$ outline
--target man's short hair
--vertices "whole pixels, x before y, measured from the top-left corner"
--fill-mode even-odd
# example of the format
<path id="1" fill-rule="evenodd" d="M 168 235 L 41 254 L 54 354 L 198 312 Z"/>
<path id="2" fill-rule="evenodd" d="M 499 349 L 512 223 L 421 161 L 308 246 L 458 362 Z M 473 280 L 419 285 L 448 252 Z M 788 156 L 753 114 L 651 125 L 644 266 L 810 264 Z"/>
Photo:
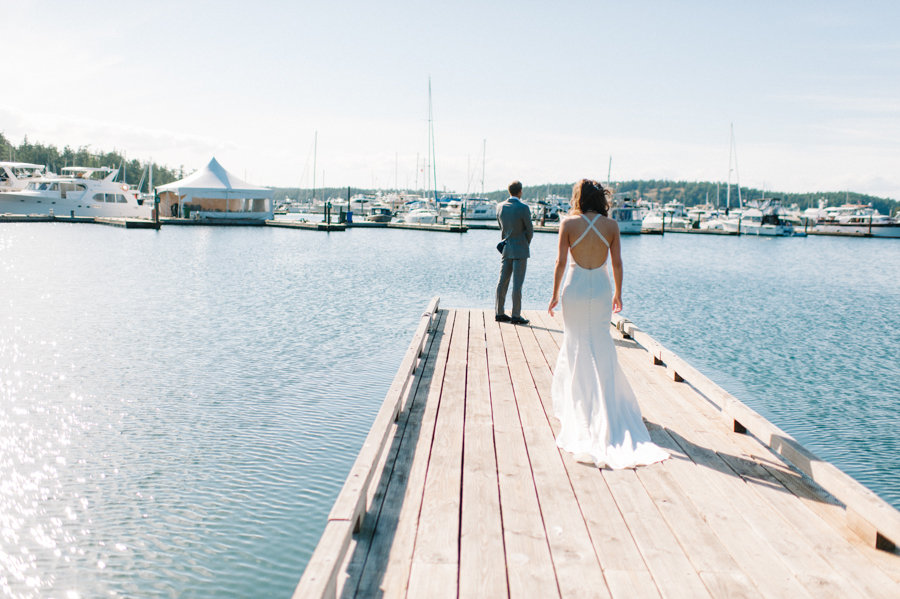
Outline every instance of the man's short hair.
<path id="1" fill-rule="evenodd" d="M 521 193 L 523 188 L 522 183 L 516 180 L 509 184 L 508 189 L 510 196 L 517 196 Z"/>

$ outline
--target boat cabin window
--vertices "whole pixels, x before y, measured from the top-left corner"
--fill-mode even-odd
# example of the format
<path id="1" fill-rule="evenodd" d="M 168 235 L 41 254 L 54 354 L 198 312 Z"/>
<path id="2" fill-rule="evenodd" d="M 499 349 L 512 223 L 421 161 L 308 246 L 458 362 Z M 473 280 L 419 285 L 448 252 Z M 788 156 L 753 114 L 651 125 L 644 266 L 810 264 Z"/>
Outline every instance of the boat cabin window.
<path id="1" fill-rule="evenodd" d="M 65 199 L 67 197 L 67 193 L 77 193 L 85 191 L 86 188 L 85 185 L 72 183 L 63 182 L 58 184 L 61 192 L 61 198 Z M 53 184 L 53 188 L 51 190 L 55 188 L 57 184 Z"/>
<path id="2" fill-rule="evenodd" d="M 99 193 L 95 194 L 94 193 L 93 199 L 94 201 L 99 202 L 104 202 L 104 200 L 105 194 Z"/>
<path id="3" fill-rule="evenodd" d="M 124 195 L 120 194 L 116 194 L 116 202 L 119 203 L 127 203 L 127 199 Z"/>

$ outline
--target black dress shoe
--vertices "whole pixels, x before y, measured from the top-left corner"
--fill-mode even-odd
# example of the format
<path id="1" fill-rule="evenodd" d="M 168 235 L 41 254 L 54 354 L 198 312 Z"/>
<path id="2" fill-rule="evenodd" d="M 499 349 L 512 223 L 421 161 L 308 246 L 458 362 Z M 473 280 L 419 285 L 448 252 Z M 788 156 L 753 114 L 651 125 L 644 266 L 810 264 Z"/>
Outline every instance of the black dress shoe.
<path id="1" fill-rule="evenodd" d="M 510 319 L 511 324 L 521 325 L 525 325 L 529 324 L 530 321 L 526 319 L 519 317 L 514 317 Z"/>
<path id="2" fill-rule="evenodd" d="M 498 322 L 507 322 L 512 321 L 510 317 L 504 314 L 500 314 L 502 315 L 496 315 L 494 319 Z"/>

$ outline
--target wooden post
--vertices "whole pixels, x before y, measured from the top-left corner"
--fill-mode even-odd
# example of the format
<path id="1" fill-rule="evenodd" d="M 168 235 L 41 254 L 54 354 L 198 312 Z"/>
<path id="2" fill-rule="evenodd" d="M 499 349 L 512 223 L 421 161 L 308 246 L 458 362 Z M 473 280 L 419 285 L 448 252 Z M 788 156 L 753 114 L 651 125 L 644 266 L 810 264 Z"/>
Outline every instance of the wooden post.
<path id="1" fill-rule="evenodd" d="M 871 214 L 870 213 L 869 224 L 868 233 L 870 237 L 872 234 L 872 225 L 873 215 Z"/>

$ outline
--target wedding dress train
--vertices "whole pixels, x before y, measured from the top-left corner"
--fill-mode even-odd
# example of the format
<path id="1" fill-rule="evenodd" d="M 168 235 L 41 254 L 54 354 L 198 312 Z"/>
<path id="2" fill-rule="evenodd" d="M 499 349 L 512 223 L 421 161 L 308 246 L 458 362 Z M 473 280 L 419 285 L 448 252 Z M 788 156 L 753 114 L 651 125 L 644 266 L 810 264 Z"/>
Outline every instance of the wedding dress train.
<path id="1" fill-rule="evenodd" d="M 620 469 L 652 464 L 668 458 L 669 454 L 652 442 L 643 421 L 636 397 L 618 361 L 615 345 L 609 331 L 612 309 L 612 287 L 604 261 L 603 266 L 593 269 L 585 269 L 577 265 L 570 254 L 570 266 L 562 289 L 561 300 L 564 337 L 554 374 L 552 388 L 553 410 L 562 424 L 556 445 L 574 455 L 578 461 L 593 463 L 598 467 Z M 593 225 L 599 216 L 591 220 L 581 215 L 590 225 L 572 246 L 577 245 L 592 229 L 609 246 L 608 242 Z"/>

